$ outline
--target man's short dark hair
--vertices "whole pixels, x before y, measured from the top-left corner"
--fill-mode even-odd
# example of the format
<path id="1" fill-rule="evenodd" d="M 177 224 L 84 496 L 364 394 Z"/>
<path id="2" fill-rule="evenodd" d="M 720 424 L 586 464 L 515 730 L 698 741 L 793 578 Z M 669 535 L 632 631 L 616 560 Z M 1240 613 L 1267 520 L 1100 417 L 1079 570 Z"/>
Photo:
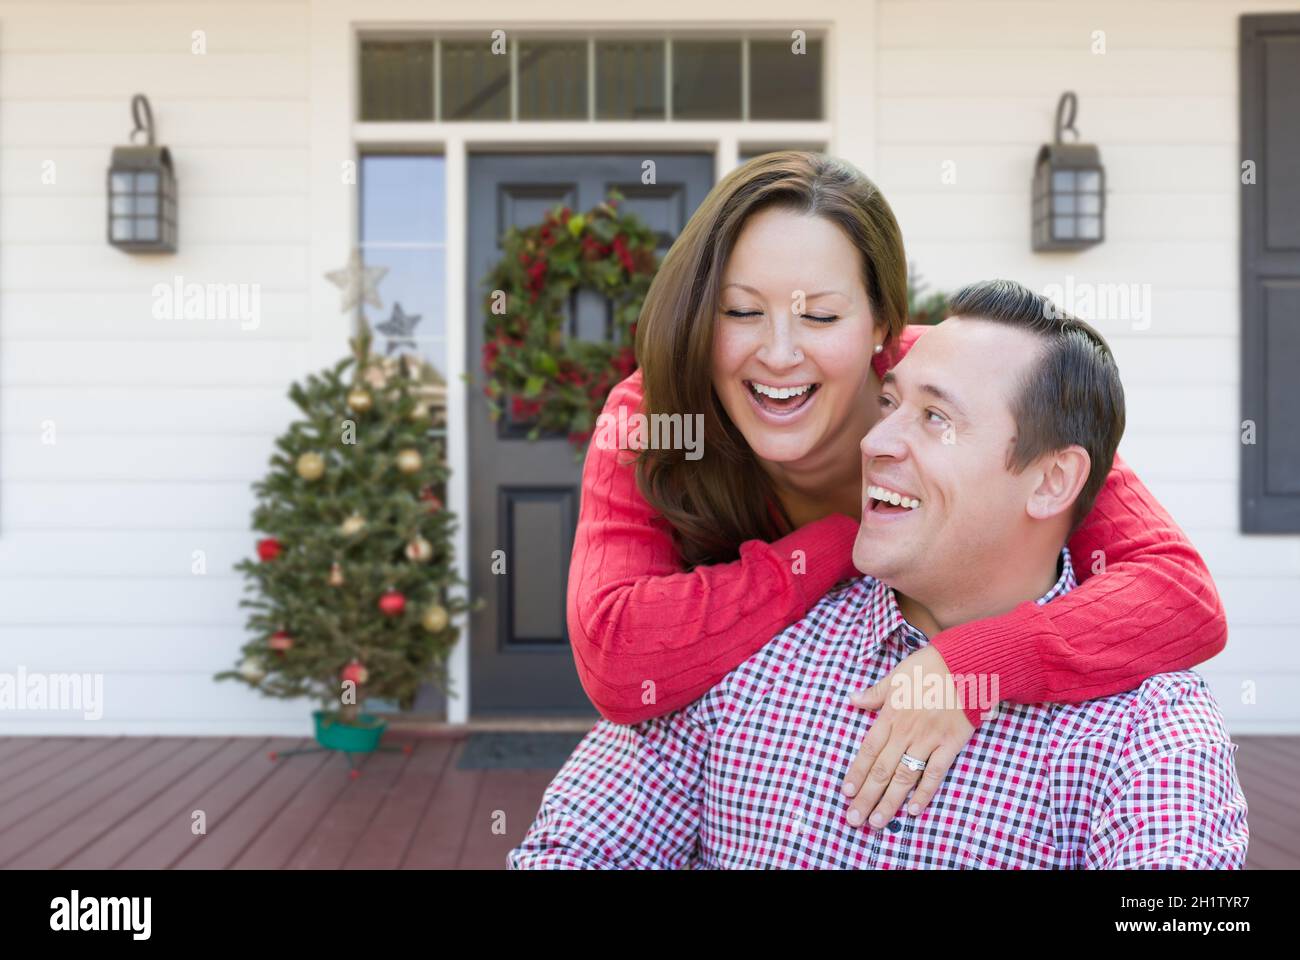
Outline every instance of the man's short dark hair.
<path id="1" fill-rule="evenodd" d="M 1078 525 L 1091 509 L 1111 469 L 1126 420 L 1124 394 L 1114 357 L 1106 341 L 1091 325 L 1059 310 L 1051 300 L 1011 280 L 992 280 L 964 286 L 949 302 L 948 315 L 1003 324 L 1025 330 L 1042 339 L 1043 349 L 1011 402 L 1016 429 L 1016 439 L 1008 458 L 1008 469 L 1017 474 L 1040 456 L 1077 444 L 1090 454 L 1091 470 L 1073 508 L 1071 530 Z"/>

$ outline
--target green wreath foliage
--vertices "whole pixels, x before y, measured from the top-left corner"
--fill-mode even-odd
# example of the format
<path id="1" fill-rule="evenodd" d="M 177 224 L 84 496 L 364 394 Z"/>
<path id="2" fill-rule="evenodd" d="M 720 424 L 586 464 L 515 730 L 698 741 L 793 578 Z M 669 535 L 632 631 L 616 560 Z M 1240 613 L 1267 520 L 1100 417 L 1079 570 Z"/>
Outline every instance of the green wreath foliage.
<path id="1" fill-rule="evenodd" d="M 659 262 L 657 234 L 636 215 L 620 209 L 624 197 L 612 189 L 605 200 L 585 213 L 575 213 L 566 206 L 553 207 L 540 223 L 524 228 L 510 227 L 502 241 L 503 256 L 485 277 L 485 320 L 482 366 L 487 379 L 484 389 L 495 421 L 508 412 L 513 421 L 528 423 L 530 440 L 544 433 L 564 433 L 580 451 L 585 448 L 610 389 L 637 369 L 633 348 L 637 318 Z M 566 334 L 566 312 L 578 290 L 592 290 L 609 299 L 613 314 L 609 341 L 584 341 Z"/>

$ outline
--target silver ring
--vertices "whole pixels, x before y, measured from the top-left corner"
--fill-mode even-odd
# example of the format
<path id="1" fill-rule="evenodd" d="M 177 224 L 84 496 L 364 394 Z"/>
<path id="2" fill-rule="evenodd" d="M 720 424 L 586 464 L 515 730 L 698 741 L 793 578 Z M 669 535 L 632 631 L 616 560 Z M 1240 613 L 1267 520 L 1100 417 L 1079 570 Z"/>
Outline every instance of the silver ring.
<path id="1" fill-rule="evenodd" d="M 906 753 L 901 756 L 900 762 L 914 772 L 921 772 L 927 765 L 926 761 L 914 757 Z"/>

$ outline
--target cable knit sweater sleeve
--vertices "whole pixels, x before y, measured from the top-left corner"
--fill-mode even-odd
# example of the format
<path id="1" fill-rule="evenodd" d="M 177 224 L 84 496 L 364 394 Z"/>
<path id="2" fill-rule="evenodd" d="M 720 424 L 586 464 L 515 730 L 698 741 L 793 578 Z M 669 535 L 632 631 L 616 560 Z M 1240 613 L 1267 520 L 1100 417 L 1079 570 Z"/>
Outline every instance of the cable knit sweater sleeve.
<path id="1" fill-rule="evenodd" d="M 627 454 L 590 444 L 582 478 L 581 505 L 568 579 L 567 624 L 578 673 L 586 693 L 603 716 L 615 722 L 634 723 L 674 711 L 694 701 L 786 627 L 797 620 L 839 580 L 857 575 L 850 558 L 858 524 L 853 518 L 837 514 L 805 526 L 771 544 L 756 540 L 741 544 L 738 561 L 684 570 L 667 524 L 656 516 L 640 493 Z M 613 389 L 603 410 L 616 416 L 620 405 L 635 413 L 642 402 L 639 371 Z"/>

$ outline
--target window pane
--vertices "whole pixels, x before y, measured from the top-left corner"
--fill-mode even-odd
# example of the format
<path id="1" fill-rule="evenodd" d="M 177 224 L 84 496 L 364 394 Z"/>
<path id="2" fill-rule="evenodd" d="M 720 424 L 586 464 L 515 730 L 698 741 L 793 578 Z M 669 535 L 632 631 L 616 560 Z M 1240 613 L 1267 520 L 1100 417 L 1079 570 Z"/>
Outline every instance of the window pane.
<path id="1" fill-rule="evenodd" d="M 446 287 L 445 234 L 445 159 L 437 155 L 370 155 L 362 157 L 360 240 L 365 264 L 389 268 L 377 288 L 383 308 L 365 310 L 376 338 L 374 349 L 379 353 L 415 352 L 444 374 L 446 370 L 446 325 L 443 311 Z M 397 328 L 404 325 L 410 328 L 405 332 Z"/>
<path id="2" fill-rule="evenodd" d="M 555 119 L 586 119 L 588 115 L 587 102 L 587 41 L 521 41 L 519 45 L 518 66 L 518 110 L 520 120 Z"/>
<path id="3" fill-rule="evenodd" d="M 384 305 L 379 309 L 367 308 L 377 341 L 376 350 L 387 351 L 387 340 L 396 340 L 394 353 L 406 338 L 416 341 L 419 353 L 434 361 L 425 348 L 426 341 L 443 339 L 446 333 L 442 313 L 445 285 L 444 251 L 440 248 L 390 248 L 365 246 L 364 260 L 367 267 L 379 266 L 389 268 L 376 289 Z M 408 334 L 394 329 L 383 330 L 379 328 L 395 320 L 409 327 Z M 396 316 L 395 309 L 399 305 L 403 316 Z M 441 357 L 435 365 L 442 371 Z"/>
<path id="4" fill-rule="evenodd" d="M 367 307 L 365 312 L 375 338 L 373 352 L 387 356 L 395 356 L 402 353 L 414 353 L 429 363 L 445 379 L 447 369 L 446 352 L 446 328 L 443 312 L 446 285 L 444 255 L 442 249 L 402 249 L 366 248 L 363 253 L 366 266 L 383 266 L 389 269 L 377 288 L 384 305 L 379 309 Z"/>
<path id="5" fill-rule="evenodd" d="M 363 40 L 361 46 L 361 120 L 369 121 L 433 120 L 433 49 L 431 40 L 395 41 Z"/>
<path id="6" fill-rule="evenodd" d="M 674 119 L 739 119 L 741 112 L 741 46 L 739 41 L 674 40 L 672 47 L 673 74 L 672 113 Z"/>
<path id="7" fill-rule="evenodd" d="M 444 157 L 423 155 L 367 155 L 362 157 L 361 207 L 362 241 L 368 243 L 443 243 L 445 238 L 445 214 Z"/>
<path id="8" fill-rule="evenodd" d="M 749 64 L 750 98 L 750 118 L 764 120 L 805 120 L 822 119 L 822 44 L 820 39 L 808 39 L 804 53 L 794 53 L 791 40 L 751 41 Z"/>
<path id="9" fill-rule="evenodd" d="M 490 40 L 478 41 L 443 41 L 440 49 L 441 95 L 441 120 L 508 120 L 510 116 L 510 61 L 509 52 L 493 53 Z"/>
<path id="10" fill-rule="evenodd" d="M 648 119 L 665 119 L 664 96 L 664 45 L 662 41 L 601 41 L 596 44 L 596 80 L 597 118 L 605 120 Z"/>

